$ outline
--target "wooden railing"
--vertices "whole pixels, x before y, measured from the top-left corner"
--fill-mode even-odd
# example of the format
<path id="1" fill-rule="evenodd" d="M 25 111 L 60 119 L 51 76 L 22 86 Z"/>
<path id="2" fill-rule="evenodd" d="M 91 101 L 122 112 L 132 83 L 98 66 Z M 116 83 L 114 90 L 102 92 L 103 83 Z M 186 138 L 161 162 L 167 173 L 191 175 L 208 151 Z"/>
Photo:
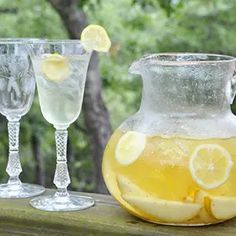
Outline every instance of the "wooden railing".
<path id="1" fill-rule="evenodd" d="M 89 209 L 77 212 L 46 212 L 34 209 L 29 204 L 29 199 L 12 199 L 14 200 L 4 199 L 0 199 L 0 235 L 6 236 L 24 236 L 28 235 L 39 236 L 70 236 L 75 235 L 82 236 L 101 236 L 132 235 L 138 236 L 141 235 L 150 236 L 154 235 L 167 236 L 190 236 L 194 235 L 201 236 L 213 236 L 236 235 L 236 219 L 227 222 L 212 226 L 198 227 L 181 227 L 165 226 L 148 223 L 140 220 L 130 215 L 124 210 L 113 200 L 111 196 L 105 195 L 80 193 L 79 194 L 93 196 L 96 200 L 96 205 Z M 52 190 L 47 190 L 47 193 L 54 191 Z"/>

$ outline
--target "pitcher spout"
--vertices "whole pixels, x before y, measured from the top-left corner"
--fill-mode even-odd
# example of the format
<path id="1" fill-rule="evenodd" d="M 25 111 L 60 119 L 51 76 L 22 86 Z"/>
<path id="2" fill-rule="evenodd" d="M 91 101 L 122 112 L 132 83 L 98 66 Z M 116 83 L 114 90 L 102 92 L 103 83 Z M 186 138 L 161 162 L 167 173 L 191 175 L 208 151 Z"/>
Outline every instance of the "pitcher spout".
<path id="1" fill-rule="evenodd" d="M 139 60 L 137 60 L 133 62 L 130 66 L 128 70 L 129 73 L 138 75 L 141 74 L 140 71 L 139 64 Z"/>
<path id="2" fill-rule="evenodd" d="M 129 68 L 128 72 L 132 74 L 141 75 L 144 70 L 145 70 L 146 58 L 150 56 L 152 54 L 147 54 L 145 55 L 141 58 L 133 62 Z"/>

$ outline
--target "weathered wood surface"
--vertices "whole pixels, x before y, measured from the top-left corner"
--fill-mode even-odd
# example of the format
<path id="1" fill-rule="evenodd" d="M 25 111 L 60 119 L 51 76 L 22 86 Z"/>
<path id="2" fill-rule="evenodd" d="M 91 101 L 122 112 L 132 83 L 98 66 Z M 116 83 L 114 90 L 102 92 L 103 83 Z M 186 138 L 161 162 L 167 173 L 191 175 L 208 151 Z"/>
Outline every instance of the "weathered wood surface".
<path id="1" fill-rule="evenodd" d="M 227 222 L 212 226 L 198 227 L 184 227 L 162 226 L 144 222 L 126 213 L 110 196 L 95 194 L 86 194 L 93 197 L 96 199 L 96 205 L 89 209 L 77 212 L 66 212 L 54 213 L 45 212 L 34 209 L 28 204 L 29 199 L 12 200 L 4 199 L 0 199 L 0 235 L 7 236 L 36 235 L 64 236 L 80 235 L 91 236 L 100 236 L 133 235 L 137 236 L 141 235 L 150 236 L 156 235 L 161 236 L 167 235 L 173 236 L 177 235 L 182 236 L 202 235 L 213 236 L 236 235 L 236 219 Z M 52 192 L 50 189 L 47 193 Z"/>

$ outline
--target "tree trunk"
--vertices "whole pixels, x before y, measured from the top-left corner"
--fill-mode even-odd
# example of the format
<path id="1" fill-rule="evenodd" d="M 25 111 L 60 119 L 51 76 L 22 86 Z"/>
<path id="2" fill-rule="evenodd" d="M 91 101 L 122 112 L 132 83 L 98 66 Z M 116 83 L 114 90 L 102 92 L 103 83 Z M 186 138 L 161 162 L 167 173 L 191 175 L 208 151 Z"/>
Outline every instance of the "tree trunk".
<path id="1" fill-rule="evenodd" d="M 101 163 L 104 150 L 106 144 L 111 134 L 111 126 L 109 120 L 109 114 L 101 96 L 101 81 L 98 66 L 98 57 L 96 53 L 94 53 L 91 59 L 88 72 L 88 79 L 86 83 L 86 87 L 83 106 L 85 117 L 85 123 L 88 130 L 88 133 L 91 144 L 91 151 L 93 159 L 94 165 L 94 170 L 93 172 L 94 176 L 94 180 L 96 184 L 96 189 L 98 192 L 105 193 L 107 192 L 101 173 Z"/>
<path id="2" fill-rule="evenodd" d="M 31 144 L 33 155 L 33 156 L 35 159 L 36 168 L 35 169 L 35 183 L 42 185 L 45 185 L 45 175 L 43 165 L 43 161 L 41 157 L 40 156 L 40 141 L 36 134 L 32 134 L 31 139 Z"/>
<path id="3" fill-rule="evenodd" d="M 89 66 L 86 85 L 84 98 L 83 109 L 85 122 L 89 137 L 91 153 L 94 166 L 93 172 L 94 174 L 94 181 L 96 185 L 95 191 L 101 193 L 107 193 L 107 190 L 103 181 L 101 170 L 101 162 L 104 149 L 107 142 L 111 134 L 111 127 L 109 118 L 109 114 L 107 110 L 101 95 L 102 86 L 98 66 L 98 57 L 96 53 L 93 53 Z M 80 35 L 83 29 L 87 24 L 87 18 L 85 13 L 77 8 L 78 1 L 74 0 L 49 0 L 49 1 L 59 14 L 65 26 L 68 31 L 70 38 L 74 39 L 76 38 L 80 38 Z"/>

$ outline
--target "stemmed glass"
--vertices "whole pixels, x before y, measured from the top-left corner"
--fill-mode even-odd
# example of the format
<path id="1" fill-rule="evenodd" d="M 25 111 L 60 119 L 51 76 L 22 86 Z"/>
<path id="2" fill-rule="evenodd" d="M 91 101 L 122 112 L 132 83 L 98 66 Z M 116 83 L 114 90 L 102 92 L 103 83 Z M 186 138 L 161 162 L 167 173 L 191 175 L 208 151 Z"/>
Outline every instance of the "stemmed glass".
<path id="1" fill-rule="evenodd" d="M 29 55 L 29 51 L 26 45 L 28 41 L 25 39 L 1 39 L 0 42 L 0 113 L 7 117 L 8 123 L 9 147 L 9 151 L 8 162 L 6 170 L 9 176 L 10 176 L 8 182 L 0 185 L 0 198 L 25 198 L 38 195 L 44 192 L 45 188 L 41 186 L 32 184 L 22 183 L 19 178 L 19 176 L 22 171 L 19 155 L 19 139 L 20 121 L 21 117 L 27 113 L 31 107 L 34 95 L 35 86 L 35 82 L 32 68 L 32 64 Z"/>
<path id="2" fill-rule="evenodd" d="M 70 183 L 69 171 L 68 170 L 66 152 L 67 154 L 67 139 L 68 133 L 67 129 L 79 116 L 81 109 L 85 85 L 86 76 L 89 62 L 91 56 L 91 52 L 86 52 L 79 40 L 52 40 L 39 43 L 35 43 L 32 48 L 32 58 L 38 92 L 41 111 L 45 119 L 55 127 L 56 152 L 57 158 L 56 168 L 53 182 L 56 186 L 57 190 L 55 194 L 46 196 L 40 196 L 33 199 L 29 202 L 32 206 L 38 209 L 48 211 L 73 211 L 88 208 L 94 205 L 94 201 L 92 198 L 88 197 L 69 194 L 67 188 Z"/>

